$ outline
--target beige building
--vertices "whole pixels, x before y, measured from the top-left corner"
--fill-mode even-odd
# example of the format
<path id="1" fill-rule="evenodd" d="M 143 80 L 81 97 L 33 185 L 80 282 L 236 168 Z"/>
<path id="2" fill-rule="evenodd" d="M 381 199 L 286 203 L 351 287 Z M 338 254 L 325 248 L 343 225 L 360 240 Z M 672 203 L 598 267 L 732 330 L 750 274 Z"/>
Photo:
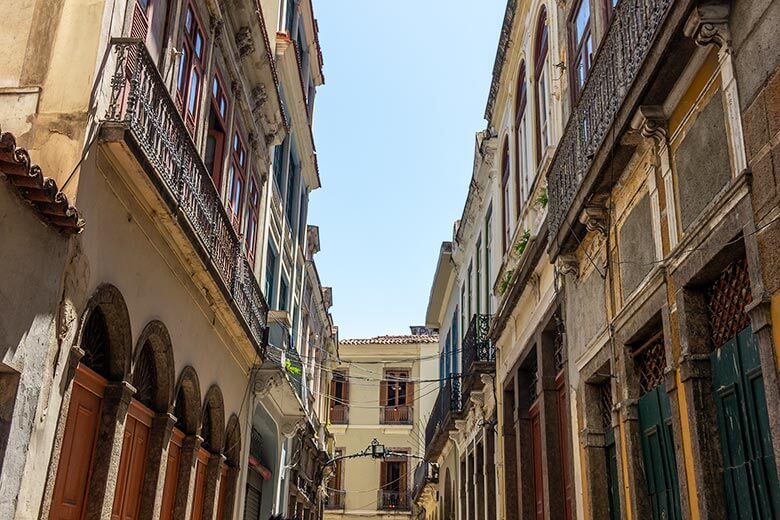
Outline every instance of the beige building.
<path id="1" fill-rule="evenodd" d="M 319 186 L 311 129 L 314 91 L 322 83 L 321 58 L 311 1 L 264 0 L 251 4 L 189 0 L 65 1 L 12 0 L 3 4 L 7 24 L 0 36 L 0 262 L 4 267 L 0 282 L 0 518 L 110 518 L 265 519 L 271 512 L 292 512 L 316 518 L 321 497 L 313 483 L 328 437 L 317 416 L 323 405 L 304 390 L 327 385 L 327 375 L 319 373 L 336 348 L 336 332 L 328 312 L 330 291 L 322 288 L 306 245 L 308 193 Z M 286 312 L 288 343 L 268 345 L 269 309 Z M 286 474 L 292 445 L 304 437 L 305 469 Z M 265 445 L 270 457 L 253 457 L 258 431 L 273 433 Z M 263 490 L 250 496 L 250 484 L 259 474 Z M 269 263 L 272 240 L 279 260 Z M 263 505 L 244 512 L 254 498 Z M 326 359 L 305 356 L 314 348 Z"/>
<path id="2" fill-rule="evenodd" d="M 342 340 L 339 345 L 340 363 L 334 372 L 331 385 L 330 430 L 335 437 L 335 455 L 350 457 L 367 449 L 375 438 L 387 453 L 384 458 L 359 457 L 337 460 L 333 465 L 333 472 L 326 484 L 330 497 L 325 515 L 328 520 L 344 519 L 357 517 L 386 518 L 413 515 L 413 505 L 410 494 L 414 469 L 425 453 L 424 438 L 425 426 L 438 391 L 438 335 L 423 327 L 412 327 L 412 334 L 405 336 L 381 336 L 372 338 Z"/>

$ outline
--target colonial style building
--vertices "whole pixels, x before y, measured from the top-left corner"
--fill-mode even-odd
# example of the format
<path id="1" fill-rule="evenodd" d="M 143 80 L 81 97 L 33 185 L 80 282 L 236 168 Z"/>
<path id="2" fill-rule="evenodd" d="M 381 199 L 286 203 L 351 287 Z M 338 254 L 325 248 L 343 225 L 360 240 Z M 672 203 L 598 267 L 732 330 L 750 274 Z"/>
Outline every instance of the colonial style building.
<path id="1" fill-rule="evenodd" d="M 645 0 L 549 2 L 508 0 L 486 110 L 487 136 L 495 141 L 495 160 L 477 150 L 476 161 L 485 160 L 495 181 L 485 196 L 476 172 L 469 189 L 464 219 L 472 207 L 491 207 L 498 219 L 489 277 L 491 318 L 488 336 L 496 351 L 498 510 L 471 507 L 481 485 L 458 443 L 470 429 L 466 408 L 491 401 L 483 393 L 464 390 L 463 365 L 442 363 L 442 400 L 449 404 L 429 426 L 428 462 L 439 466 L 424 469 L 417 495 L 429 518 L 730 518 L 764 519 L 780 517 L 778 386 L 778 282 L 778 178 L 771 159 L 778 137 L 780 44 L 772 31 L 780 15 L 780 4 Z M 479 283 L 458 255 L 464 225 L 461 221 L 454 242 L 443 247 L 429 305 L 429 325 L 441 327 L 442 353 L 458 351 L 447 338 L 458 289 Z"/>
<path id="2" fill-rule="evenodd" d="M 0 518 L 266 518 L 271 512 L 317 517 L 323 493 L 308 485 L 325 460 L 328 434 L 319 418 L 326 405 L 315 394 L 328 386 L 327 364 L 335 358 L 337 332 L 329 315 L 330 290 L 321 286 L 312 258 L 319 246 L 315 227 L 307 236 L 306 211 L 309 192 L 319 186 L 311 127 L 314 91 L 322 82 L 322 59 L 310 0 L 262 0 L 251 5 L 198 1 L 133 0 L 125 2 L 65 2 L 13 1 L 6 7 L 8 27 L 3 31 L 0 74 L 0 228 L 4 269 L 0 288 Z M 262 496 L 252 493 L 258 475 L 272 483 Z"/>
<path id="3" fill-rule="evenodd" d="M 438 387 L 436 366 L 438 335 L 423 327 L 412 327 L 412 335 L 342 340 L 339 345 L 340 366 L 333 372 L 330 395 L 330 416 L 329 430 L 333 433 L 336 460 L 325 482 L 329 497 L 325 519 L 342 520 L 352 518 L 384 518 L 413 517 L 413 504 L 410 494 L 413 482 L 413 468 L 425 453 L 424 435 L 426 421 L 430 414 Z M 384 447 L 385 458 L 350 457 L 366 450 L 374 439 Z"/>

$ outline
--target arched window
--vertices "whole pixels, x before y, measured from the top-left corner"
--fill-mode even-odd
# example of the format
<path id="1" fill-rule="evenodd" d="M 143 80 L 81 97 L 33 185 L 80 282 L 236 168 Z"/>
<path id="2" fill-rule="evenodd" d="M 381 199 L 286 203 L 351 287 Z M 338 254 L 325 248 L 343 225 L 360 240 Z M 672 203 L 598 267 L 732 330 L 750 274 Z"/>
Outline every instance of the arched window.
<path id="1" fill-rule="evenodd" d="M 539 15 L 536 32 L 534 63 L 536 129 L 536 165 L 540 163 L 544 150 L 550 145 L 549 111 L 549 101 L 550 79 L 547 63 L 548 47 L 548 35 L 546 9 L 543 7 Z"/>
<path id="2" fill-rule="evenodd" d="M 509 185 L 510 175 L 509 149 L 508 140 L 505 139 L 503 148 L 501 165 L 502 169 L 502 215 L 504 251 L 508 249 L 511 237 L 510 230 L 510 217 L 511 213 L 510 202 L 510 189 Z"/>
<path id="3" fill-rule="evenodd" d="M 526 75 L 525 63 L 521 63 L 518 74 L 515 101 L 515 149 L 516 175 L 516 188 L 515 186 L 516 204 L 518 211 L 527 196 L 530 188 L 530 177 L 529 173 L 530 167 L 528 163 L 528 143 L 526 115 L 527 96 Z"/>

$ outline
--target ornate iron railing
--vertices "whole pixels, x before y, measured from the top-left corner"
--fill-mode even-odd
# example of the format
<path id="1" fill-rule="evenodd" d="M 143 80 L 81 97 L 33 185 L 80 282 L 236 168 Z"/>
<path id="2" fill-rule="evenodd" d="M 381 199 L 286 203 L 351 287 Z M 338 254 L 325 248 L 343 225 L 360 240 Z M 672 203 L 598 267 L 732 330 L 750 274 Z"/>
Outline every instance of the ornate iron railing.
<path id="1" fill-rule="evenodd" d="M 407 511 L 411 510 L 411 499 L 409 491 L 393 491 L 381 489 L 378 492 L 378 510 L 387 511 Z"/>
<path id="2" fill-rule="evenodd" d="M 437 435 L 445 428 L 447 420 L 450 414 L 462 412 L 463 408 L 462 383 L 461 374 L 452 374 L 445 382 L 438 394 L 431 412 L 426 428 L 425 436 L 426 450 L 432 445 Z"/>
<path id="3" fill-rule="evenodd" d="M 496 351 L 493 343 L 488 337 L 491 319 L 491 315 L 483 314 L 474 314 L 471 320 L 463 341 L 463 350 L 462 354 L 463 364 L 463 370 L 465 374 L 470 375 L 474 369 L 474 363 L 495 363 Z"/>
<path id="4" fill-rule="evenodd" d="M 661 25 L 672 4 L 672 0 L 621 0 L 616 7 L 611 23 L 582 91 L 580 98 L 570 116 L 552 162 L 548 178 L 549 210 L 548 223 L 551 237 L 555 237 L 563 224 L 584 178 L 592 166 L 594 157 L 614 122 L 616 115 L 637 75 Z"/>
<path id="5" fill-rule="evenodd" d="M 426 484 L 438 482 L 438 467 L 435 465 L 426 461 L 420 461 L 415 468 L 413 479 L 412 498 L 416 500 L 419 496 Z"/>
<path id="6" fill-rule="evenodd" d="M 110 42 L 116 62 L 113 74 L 110 79 L 111 94 L 103 122 L 120 124 L 129 135 L 138 150 L 157 178 L 152 179 L 155 184 L 162 185 L 185 216 L 195 240 L 194 245 L 205 253 L 250 332 L 255 344 L 264 356 L 268 306 L 243 249 L 242 241 L 235 231 L 207 169 L 158 70 L 143 41 L 137 39 L 117 38 Z"/>
<path id="7" fill-rule="evenodd" d="M 381 419 L 381 424 L 412 425 L 414 420 L 413 407 L 410 405 L 399 405 L 395 406 L 382 406 Z"/>
<path id="8" fill-rule="evenodd" d="M 346 491 L 342 490 L 328 489 L 328 497 L 325 506 L 326 509 L 341 509 L 345 507 L 345 501 Z"/>

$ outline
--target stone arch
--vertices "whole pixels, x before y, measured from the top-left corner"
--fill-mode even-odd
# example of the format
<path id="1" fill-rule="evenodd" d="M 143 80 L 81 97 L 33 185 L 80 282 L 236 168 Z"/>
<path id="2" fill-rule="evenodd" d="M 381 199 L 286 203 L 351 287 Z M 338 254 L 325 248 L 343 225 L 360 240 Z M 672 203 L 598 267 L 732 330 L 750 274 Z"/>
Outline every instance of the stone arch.
<path id="1" fill-rule="evenodd" d="M 232 414 L 229 419 L 225 431 L 225 443 L 223 452 L 226 457 L 226 462 L 231 466 L 238 468 L 240 465 L 241 441 L 242 443 L 239 418 L 236 414 Z"/>
<path id="2" fill-rule="evenodd" d="M 132 377 L 132 383 L 136 390 L 135 398 L 154 411 L 160 413 L 169 412 L 174 399 L 174 390 L 175 380 L 173 350 L 169 334 L 164 324 L 154 319 L 146 325 L 138 339 L 134 359 Z"/>
<path id="3" fill-rule="evenodd" d="M 77 343 L 84 352 L 82 362 L 107 379 L 115 381 L 123 380 L 129 375 L 132 352 L 132 339 L 129 315 L 125 301 L 119 289 L 110 284 L 101 284 L 88 302 L 83 315 Z"/>
<path id="4" fill-rule="evenodd" d="M 201 436 L 203 439 L 203 446 L 209 451 L 213 453 L 220 453 L 224 446 L 225 430 L 225 418 L 224 403 L 222 393 L 218 385 L 212 385 L 208 390 L 204 399 L 202 412 Z"/>
<path id="5" fill-rule="evenodd" d="M 190 435 L 195 435 L 201 422 L 200 393 L 200 385 L 197 374 L 194 368 L 190 366 L 186 366 L 182 371 L 179 377 L 177 385 L 176 398 L 174 404 L 174 416 L 176 416 L 176 427 L 184 433 Z"/>

